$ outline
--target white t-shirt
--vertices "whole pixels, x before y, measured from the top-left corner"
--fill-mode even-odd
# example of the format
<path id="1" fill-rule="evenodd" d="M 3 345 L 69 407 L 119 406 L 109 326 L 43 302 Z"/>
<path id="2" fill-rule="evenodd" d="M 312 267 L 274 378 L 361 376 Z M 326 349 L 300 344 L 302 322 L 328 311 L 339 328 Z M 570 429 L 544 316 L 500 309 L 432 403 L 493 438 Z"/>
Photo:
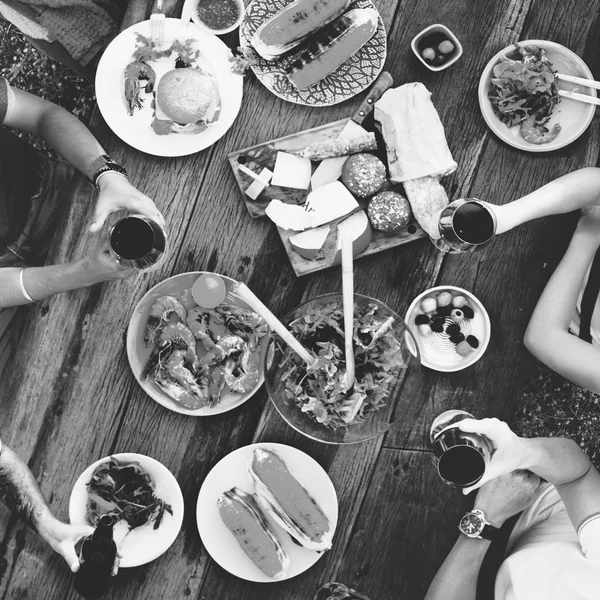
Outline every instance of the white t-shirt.
<path id="1" fill-rule="evenodd" d="M 532 505 L 520 517 L 511 535 L 507 548 L 507 555 L 498 572 L 495 585 L 495 600 L 600 600 L 600 514 L 592 516 L 583 523 L 577 533 L 568 517 L 565 507 L 554 487 L 548 484 L 540 493 Z"/>

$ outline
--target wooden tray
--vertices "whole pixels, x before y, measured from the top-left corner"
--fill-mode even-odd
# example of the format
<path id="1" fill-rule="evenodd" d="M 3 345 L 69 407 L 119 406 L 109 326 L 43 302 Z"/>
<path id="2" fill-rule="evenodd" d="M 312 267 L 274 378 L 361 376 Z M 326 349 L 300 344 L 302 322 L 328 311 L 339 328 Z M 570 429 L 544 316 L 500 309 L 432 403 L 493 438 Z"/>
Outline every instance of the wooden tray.
<path id="1" fill-rule="evenodd" d="M 308 191 L 270 185 L 254 201 L 244 193 L 254 180 L 239 169 L 237 164 L 242 164 L 258 174 L 265 166 L 273 172 L 277 151 L 296 152 L 313 143 L 336 138 L 344 127 L 351 119 L 347 118 L 230 153 L 228 158 L 251 218 L 257 218 L 265 215 L 265 209 L 271 200 L 278 199 L 291 204 L 301 205 L 305 203 Z M 370 255 L 427 236 L 414 220 L 405 227 L 391 234 L 373 230 L 373 239 L 367 248 L 354 258 Z M 332 265 L 333 257 L 324 257 L 313 260 L 308 260 L 299 255 L 291 246 L 289 238 L 298 232 L 277 227 L 279 233 L 295 273 L 299 276 L 322 270 Z M 375 84 L 352 119 L 369 130 L 374 130 L 374 124 L 366 125 L 362 122 L 371 111 L 375 100 L 391 85 L 391 79 L 384 78 Z M 382 189 L 403 192 L 401 185 L 388 184 Z M 385 150 L 377 154 L 386 163 Z M 315 162 L 313 166 L 313 172 L 319 164 Z"/>

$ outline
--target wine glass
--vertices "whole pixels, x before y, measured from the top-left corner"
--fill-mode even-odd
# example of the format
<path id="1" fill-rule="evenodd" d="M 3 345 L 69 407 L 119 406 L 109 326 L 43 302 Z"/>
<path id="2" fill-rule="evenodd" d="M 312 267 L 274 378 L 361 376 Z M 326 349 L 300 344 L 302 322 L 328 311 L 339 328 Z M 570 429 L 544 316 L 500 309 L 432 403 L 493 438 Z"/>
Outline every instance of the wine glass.
<path id="1" fill-rule="evenodd" d="M 470 252 L 488 243 L 493 237 L 496 231 L 497 224 L 495 215 L 490 205 L 475 198 L 468 198 L 454 200 L 440 211 L 438 219 L 438 230 L 441 237 L 432 240 L 435 246 L 443 252 L 452 253 L 465 253 Z"/>

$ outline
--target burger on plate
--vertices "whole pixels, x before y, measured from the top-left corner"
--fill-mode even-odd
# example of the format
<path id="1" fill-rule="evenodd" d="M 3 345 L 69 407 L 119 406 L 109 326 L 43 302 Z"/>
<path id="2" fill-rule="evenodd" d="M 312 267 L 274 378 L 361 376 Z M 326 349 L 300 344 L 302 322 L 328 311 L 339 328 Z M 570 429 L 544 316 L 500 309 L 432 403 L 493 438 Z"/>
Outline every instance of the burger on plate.
<path id="1" fill-rule="evenodd" d="M 159 80 L 156 93 L 156 116 L 152 124 L 154 130 L 158 135 L 173 133 L 198 133 L 206 129 L 210 123 L 217 119 L 220 109 L 220 99 L 214 77 L 203 69 L 191 67 L 173 69 L 164 74 Z"/>

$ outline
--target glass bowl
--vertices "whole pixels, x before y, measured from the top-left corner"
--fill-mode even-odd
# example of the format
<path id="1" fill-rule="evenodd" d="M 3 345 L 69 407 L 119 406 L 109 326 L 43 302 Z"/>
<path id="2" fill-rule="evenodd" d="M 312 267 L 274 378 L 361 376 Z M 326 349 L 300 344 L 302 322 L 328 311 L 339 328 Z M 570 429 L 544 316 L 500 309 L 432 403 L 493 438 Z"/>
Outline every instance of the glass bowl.
<path id="1" fill-rule="evenodd" d="M 393 367 L 396 373 L 383 395 L 383 405 L 376 410 L 365 412 L 363 422 L 346 424 L 333 428 L 325 425 L 303 409 L 307 408 L 308 401 L 299 400 L 295 391 L 287 389 L 286 382 L 299 381 L 301 388 L 306 385 L 304 363 L 274 332 L 270 332 L 265 360 L 265 382 L 270 399 L 286 422 L 300 433 L 320 442 L 334 444 L 349 444 L 368 440 L 385 433 L 405 414 L 407 405 L 414 397 L 419 385 L 420 357 L 414 336 L 401 317 L 380 301 L 360 294 L 354 294 L 355 310 L 355 323 L 358 314 L 372 307 L 375 317 L 384 321 L 393 318 L 389 330 L 368 350 L 361 357 L 356 353 L 356 381 L 354 391 L 366 382 L 365 358 L 374 358 L 390 342 L 394 344 L 393 356 L 398 358 L 398 364 Z M 334 293 L 316 297 L 304 303 L 292 311 L 282 319 L 284 325 L 306 323 L 306 314 L 336 303 L 342 311 L 343 302 L 341 294 Z M 341 350 L 341 365 L 344 369 L 343 317 L 339 323 L 339 334 L 333 328 L 328 332 L 322 326 L 319 341 L 325 343 L 337 339 L 337 345 Z M 340 415 L 331 403 L 326 403 L 325 393 L 318 399 L 329 415 Z M 383 370 L 384 365 L 388 370 L 391 364 L 387 359 L 382 367 L 373 367 L 375 376 Z M 297 339 L 311 350 L 311 343 L 295 332 Z M 361 405 L 371 408 L 368 397 Z M 295 377 L 290 376 L 290 370 L 294 371 Z M 416 356 L 410 349 L 417 349 Z M 294 365 L 299 365 L 297 369 L 293 369 Z"/>

